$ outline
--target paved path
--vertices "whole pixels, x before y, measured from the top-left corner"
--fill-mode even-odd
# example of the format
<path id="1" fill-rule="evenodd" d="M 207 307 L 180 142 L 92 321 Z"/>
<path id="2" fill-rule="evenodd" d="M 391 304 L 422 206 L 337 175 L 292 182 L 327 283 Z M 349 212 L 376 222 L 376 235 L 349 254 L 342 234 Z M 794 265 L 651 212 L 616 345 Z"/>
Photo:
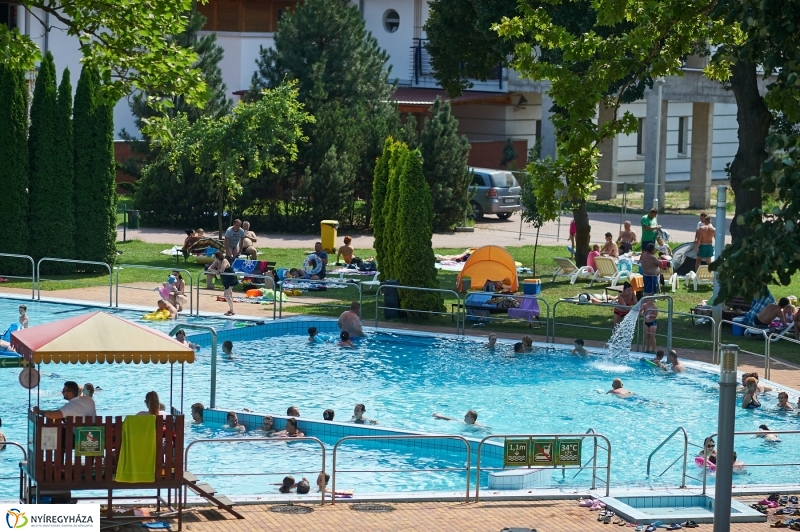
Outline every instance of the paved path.
<path id="1" fill-rule="evenodd" d="M 533 501 L 482 502 L 478 503 L 409 503 L 391 504 L 395 511 L 380 513 L 355 512 L 347 502 L 323 505 L 309 504 L 313 512 L 305 514 L 288 514 L 272 512 L 269 505 L 238 506 L 245 519 L 239 520 L 215 509 L 199 509 L 185 516 L 184 529 L 193 532 L 281 531 L 289 529 L 301 532 L 496 532 L 506 528 L 519 527 L 520 531 L 534 529 L 539 532 L 607 532 L 611 530 L 633 531 L 633 528 L 605 525 L 597 520 L 597 513 L 578 507 L 576 501 L 558 501 L 539 500 Z M 729 526 L 732 532 L 770 531 L 769 523 L 740 523 Z M 758 496 L 739 499 L 748 504 L 758 501 Z M 136 526 L 126 526 L 122 530 L 137 532 L 143 529 Z M 698 530 L 710 531 L 713 525 L 703 524 Z"/>
<path id="2" fill-rule="evenodd" d="M 476 224 L 474 233 L 441 233 L 433 234 L 433 248 L 459 248 L 478 247 L 491 244 L 505 246 L 534 245 L 536 232 L 534 228 L 524 222 L 521 227 L 518 212 L 508 220 L 500 220 L 494 217 L 488 217 Z M 297 235 L 265 233 L 255 226 L 254 229 L 259 238 L 258 245 L 273 248 L 292 248 L 313 249 L 313 244 L 319 239 L 318 235 Z M 660 215 L 659 223 L 670 233 L 672 242 L 682 242 L 693 241 L 698 217 L 687 215 Z M 127 231 L 127 239 L 139 239 L 144 242 L 171 245 L 182 245 L 186 235 L 180 230 L 150 228 Z M 593 243 L 602 243 L 605 232 L 610 232 L 617 237 L 622 220 L 620 214 L 608 213 L 590 213 Z M 549 245 L 560 243 L 567 244 L 571 217 L 565 217 L 559 222 L 550 222 L 541 229 L 539 237 L 540 244 Z M 351 233 L 356 248 L 371 248 L 373 244 L 372 234 Z M 640 238 L 641 232 L 638 226 L 639 215 L 633 215 L 627 218 L 633 222 L 634 230 Z M 731 221 L 730 217 L 726 222 L 726 235 Z M 118 238 L 122 241 L 122 227 L 118 231 Z M 729 234 L 725 241 L 730 242 Z"/>

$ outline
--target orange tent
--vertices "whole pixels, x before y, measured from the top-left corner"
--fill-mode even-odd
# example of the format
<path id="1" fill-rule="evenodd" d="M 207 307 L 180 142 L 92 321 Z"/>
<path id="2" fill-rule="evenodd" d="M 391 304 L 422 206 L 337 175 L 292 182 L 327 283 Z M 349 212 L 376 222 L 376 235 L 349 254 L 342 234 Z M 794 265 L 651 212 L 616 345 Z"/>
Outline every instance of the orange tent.
<path id="1" fill-rule="evenodd" d="M 481 287 L 488 280 L 497 281 L 510 280 L 511 290 L 515 292 L 518 290 L 518 281 L 515 261 L 508 251 L 499 246 L 489 245 L 477 249 L 469 258 L 457 278 L 457 289 L 462 292 L 462 277 L 469 277 L 473 288 Z"/>

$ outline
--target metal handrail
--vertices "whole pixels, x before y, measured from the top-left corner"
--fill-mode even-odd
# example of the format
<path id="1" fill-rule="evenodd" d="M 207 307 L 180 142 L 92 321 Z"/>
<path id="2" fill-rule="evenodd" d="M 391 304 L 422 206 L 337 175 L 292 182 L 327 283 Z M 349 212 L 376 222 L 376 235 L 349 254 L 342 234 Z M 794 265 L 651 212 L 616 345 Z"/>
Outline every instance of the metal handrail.
<path id="1" fill-rule="evenodd" d="M 31 288 L 32 290 L 31 299 L 35 299 L 36 279 L 37 279 L 36 268 L 34 260 L 31 256 L 27 255 L 10 254 L 4 253 L 0 253 L 0 257 L 18 258 L 22 258 L 27 259 L 31 262 L 32 273 L 30 278 L 32 283 Z M 4 276 L 8 278 L 12 278 L 27 279 L 27 277 L 7 275 Z"/>
<path id="2" fill-rule="evenodd" d="M 759 356 L 765 356 L 764 378 L 768 380 L 770 379 L 770 364 L 771 360 L 770 349 L 770 335 L 767 330 L 762 329 L 742 323 L 725 320 L 720 320 L 720 322 L 717 326 L 717 332 L 716 337 L 718 342 L 721 342 L 721 326 L 725 323 L 738 327 L 743 328 L 745 332 L 750 329 L 759 331 L 765 341 L 765 346 L 764 355 L 740 349 L 740 351 Z"/>
<path id="3" fill-rule="evenodd" d="M 104 262 L 78 260 L 44 257 L 37 262 L 36 267 L 37 289 L 37 300 L 41 300 L 40 294 L 41 290 L 41 285 L 40 266 L 42 262 L 57 262 L 77 264 L 92 265 L 103 266 L 107 269 L 109 277 L 109 307 L 113 306 L 113 282 L 112 269 L 110 265 Z"/>
<path id="4" fill-rule="evenodd" d="M 615 303 L 599 303 L 583 302 L 571 299 L 559 299 L 553 306 L 553 324 L 551 328 L 551 343 L 555 343 L 556 332 L 555 331 L 557 323 L 556 319 L 557 311 L 557 306 L 562 303 L 567 303 L 575 305 L 609 308 L 615 308 L 617 307 L 632 310 L 634 306 L 619 305 Z M 582 325 L 579 327 L 601 330 L 608 330 L 608 328 L 596 327 Z M 563 324 L 566 325 L 576 327 L 577 325 L 566 323 Z M 636 331 L 637 339 L 636 341 L 638 345 L 638 326 Z"/>
<path id="5" fill-rule="evenodd" d="M 498 294 L 503 297 L 511 297 L 515 299 L 534 299 L 539 302 L 543 302 L 546 306 L 545 327 L 545 342 L 549 338 L 550 316 L 550 303 L 539 295 L 515 294 Z M 465 329 L 467 315 L 467 299 L 469 294 L 482 292 L 471 292 L 463 297 L 463 308 L 459 309 L 463 312 L 463 328 Z M 519 321 L 521 318 L 502 317 L 501 315 L 492 315 L 489 319 L 497 321 Z M 541 318 L 541 310 L 538 317 Z M 489 294 L 489 292 L 484 293 Z"/>
<path id="6" fill-rule="evenodd" d="M 457 440 L 464 443 L 466 452 L 466 467 L 462 468 L 411 469 L 391 470 L 384 469 L 376 470 L 341 470 L 342 472 L 351 473 L 378 472 L 414 472 L 437 471 L 466 471 L 466 485 L 465 502 L 469 502 L 471 474 L 471 450 L 469 441 L 465 438 L 461 436 L 444 434 L 439 435 L 435 434 L 420 434 L 418 435 L 364 436 L 346 436 L 338 440 L 333 448 L 332 483 L 332 503 L 335 504 L 337 464 L 337 450 L 342 443 L 346 441 L 359 440 L 407 440 L 430 439 L 442 439 Z"/>
<path id="7" fill-rule="evenodd" d="M 577 470 L 576 474 L 572 478 L 574 479 L 586 468 L 589 462 L 593 462 L 593 490 L 594 488 L 594 476 L 596 475 L 597 461 L 597 456 L 598 442 L 596 438 L 594 438 L 594 452 L 592 458 L 584 464 L 581 468 Z M 589 428 L 585 434 L 597 434 L 594 428 Z"/>
<path id="8" fill-rule="evenodd" d="M 672 335 L 672 339 L 678 339 L 698 342 L 711 343 L 712 349 L 712 363 L 716 363 L 716 353 L 717 343 L 714 337 L 714 331 L 716 331 L 716 322 L 711 316 L 699 315 L 690 313 L 674 311 L 672 316 L 684 316 L 692 318 L 696 320 L 697 319 L 709 320 L 712 325 L 712 340 L 702 340 L 695 338 L 685 338 Z M 661 334 L 656 336 L 662 336 Z"/>
<path id="9" fill-rule="evenodd" d="M 190 282 L 189 285 L 189 315 L 192 315 L 193 305 L 193 276 L 189 270 L 180 268 L 172 268 L 148 266 L 144 265 L 126 264 L 119 264 L 113 268 L 116 272 L 116 290 L 115 295 L 116 307 L 119 308 L 119 281 L 120 271 L 123 269 L 148 269 L 164 271 L 176 271 L 187 274 Z"/>
<path id="10" fill-rule="evenodd" d="M 676 429 L 653 450 L 648 457 L 647 464 L 647 476 L 649 477 L 650 473 L 652 456 L 658 451 L 679 432 L 682 432 L 684 441 L 683 448 L 683 465 L 682 472 L 681 489 L 686 488 L 686 475 L 688 451 L 688 435 L 684 427 L 681 426 Z M 659 477 L 663 476 L 680 458 L 680 456 L 662 472 Z"/>
<path id="11" fill-rule="evenodd" d="M 20 470 L 19 477 L 19 485 L 20 489 L 19 496 L 20 500 L 22 503 L 25 497 L 24 472 L 24 465 L 27 461 L 27 454 L 24 446 L 18 442 L 10 441 L 0 441 L 0 450 L 4 450 L 3 445 L 10 445 L 17 448 L 22 452 L 23 456 L 23 460 L 17 464 Z M 14 477 L 3 478 L 3 480 L 9 480 Z"/>
<path id="12" fill-rule="evenodd" d="M 216 408 L 216 384 L 217 348 L 217 330 L 213 327 L 186 323 L 174 326 L 172 330 L 169 332 L 169 336 L 174 336 L 177 331 L 183 329 L 188 329 L 205 331 L 209 331 L 212 337 L 211 348 L 210 388 L 210 408 Z"/>
<path id="13" fill-rule="evenodd" d="M 477 453 L 475 502 L 479 502 L 481 450 L 487 440 L 498 438 L 554 438 L 557 446 L 559 439 L 571 438 L 574 439 L 583 439 L 589 437 L 596 439 L 601 438 L 607 443 L 607 462 L 605 466 L 593 466 L 592 485 L 592 489 L 595 489 L 596 469 L 601 468 L 606 470 L 606 497 L 609 497 L 610 483 L 611 459 L 611 442 L 607 437 L 601 434 L 594 433 L 593 428 L 591 434 L 588 430 L 585 434 L 497 434 L 484 437 L 479 443 Z M 586 466 L 561 466 L 563 470 L 570 469 L 581 469 Z M 488 469 L 504 469 L 502 468 L 485 468 Z"/>
<path id="14" fill-rule="evenodd" d="M 452 316 L 453 312 L 438 312 L 403 309 L 391 307 L 380 306 L 380 300 L 379 296 L 382 290 L 386 288 L 439 293 L 445 293 L 454 295 L 458 304 L 456 314 L 456 334 L 464 334 L 465 330 L 465 322 L 463 313 L 461 312 L 463 308 L 463 301 L 460 295 L 456 291 L 447 289 L 425 288 L 404 286 L 400 285 L 389 285 L 383 284 L 376 289 L 375 308 L 375 323 L 374 327 L 378 329 L 379 310 L 382 309 L 398 310 L 404 312 L 419 313 L 435 315 L 448 315 Z"/>
<path id="15" fill-rule="evenodd" d="M 733 433 L 734 437 L 742 435 L 755 435 L 776 434 L 800 434 L 800 430 L 771 430 L 767 431 L 757 431 L 735 432 Z M 780 463 L 776 464 L 747 464 L 747 467 L 779 467 L 798 466 L 800 463 Z M 707 486 L 707 473 L 708 467 L 703 467 L 702 490 L 702 494 L 705 495 Z M 704 448 L 705 446 L 705 442 L 718 436 L 718 433 L 713 433 L 704 440 Z"/>
<path id="16" fill-rule="evenodd" d="M 361 286 L 360 281 L 356 279 L 332 278 L 328 278 L 320 280 L 298 279 L 293 278 L 276 281 L 274 290 L 282 292 L 284 284 L 288 281 L 292 284 L 303 285 L 319 284 L 327 286 L 330 285 L 346 285 L 346 287 L 354 287 L 358 290 L 359 296 L 359 318 L 361 318 L 361 307 L 363 303 L 363 292 Z M 301 305 L 306 304 L 327 307 L 338 307 L 349 306 L 349 304 L 341 304 L 319 303 L 296 301 L 295 303 Z M 282 318 L 283 302 L 283 296 L 274 298 L 277 300 L 275 306 L 278 307 L 278 318 Z"/>
<path id="17" fill-rule="evenodd" d="M 17 448 L 22 452 L 23 456 L 23 461 L 27 461 L 27 454 L 24 446 L 21 444 L 17 442 L 11 441 L 0 441 L 0 446 L 6 445 L 10 445 L 15 447 Z"/>
<path id="18" fill-rule="evenodd" d="M 188 461 L 189 455 L 189 451 L 194 445 L 199 443 L 240 442 L 274 442 L 297 441 L 312 441 L 318 444 L 321 449 L 321 471 L 324 476 L 325 470 L 326 457 L 325 446 L 321 440 L 313 437 L 266 437 L 264 438 L 234 438 L 212 439 L 202 439 L 191 442 L 186 448 L 184 455 L 184 466 L 186 471 L 189 471 Z M 294 472 L 283 472 L 263 473 L 266 474 L 284 474 L 301 473 L 294 470 Z M 326 492 L 322 490 L 321 497 L 321 503 L 324 504 Z M 187 500 L 186 495 L 188 495 L 188 488 L 184 487 L 184 501 Z"/>

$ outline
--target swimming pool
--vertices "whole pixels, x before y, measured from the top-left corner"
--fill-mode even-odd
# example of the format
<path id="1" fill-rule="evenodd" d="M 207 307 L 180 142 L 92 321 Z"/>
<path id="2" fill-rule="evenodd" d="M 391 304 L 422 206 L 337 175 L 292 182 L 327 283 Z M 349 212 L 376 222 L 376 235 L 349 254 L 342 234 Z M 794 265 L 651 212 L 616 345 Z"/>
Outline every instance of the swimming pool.
<path id="1" fill-rule="evenodd" d="M 305 336 L 285 335 L 235 343 L 235 357 L 218 359 L 217 404 L 220 408 L 284 414 L 290 404 L 299 407 L 302 418 L 321 420 L 324 409 L 334 408 L 337 422 L 349 420 L 355 403 L 366 404 L 366 417 L 378 420 L 381 426 L 427 432 L 457 434 L 478 439 L 492 433 L 585 433 L 590 427 L 612 440 L 612 485 L 680 485 L 680 469 L 678 465 L 661 478 L 646 478 L 646 458 L 655 447 L 678 426 L 685 426 L 691 441 L 698 443 L 717 429 L 717 375 L 691 368 L 683 375 L 667 374 L 647 367 L 635 359 L 595 355 L 585 358 L 571 357 L 565 349 L 541 348 L 532 354 L 512 356 L 509 344 L 489 352 L 476 340 L 380 332 L 367 338 L 355 349 L 343 349 L 330 345 L 309 345 Z M 47 409 L 61 405 L 60 392 L 64 380 L 88 381 L 104 389 L 95 396 L 100 415 L 120 415 L 142 411 L 144 394 L 153 388 L 169 403 L 169 372 L 167 366 L 121 365 L 42 365 L 41 403 Z M 282 471 L 311 471 L 318 468 L 319 454 L 310 443 L 294 442 L 287 444 L 235 444 L 199 446 L 192 450 L 190 467 L 195 474 Z M 337 478 L 337 488 L 357 485 L 360 491 L 463 490 L 463 475 L 436 473 L 394 475 L 358 473 Z M 408 467 L 452 467 L 464 458 L 456 453 L 379 452 L 366 446 L 350 444 L 342 448 L 348 468 L 389 469 Z M 0 371 L 2 429 L 10 440 L 24 441 L 27 392 L 17 384 L 18 369 Z M 762 410 L 737 410 L 737 431 L 754 430 L 764 422 L 776 431 L 797 429 L 800 416 L 780 413 L 775 407 L 777 391 L 764 395 Z M 184 412 L 194 401 L 208 404 L 210 360 L 208 348 L 200 350 L 197 363 L 186 367 Z M 780 463 L 795 443 L 770 444 L 756 438 L 737 438 L 736 449 L 744 463 Z M 273 494 L 280 479 L 261 477 L 220 477 L 211 483 L 228 496 Z M 32 325 L 73 315 L 88 309 L 66 305 L 27 302 Z M 734 484 L 781 483 L 770 468 L 752 468 L 734 478 Z M 655 458 L 653 470 L 658 473 L 678 456 L 683 443 L 675 440 Z M 232 436 L 218 427 L 194 424 L 187 433 L 187 442 L 199 438 Z M 477 409 L 481 428 L 432 418 L 434 411 L 461 420 L 467 409 Z M 605 393 L 616 376 L 637 396 L 621 400 Z M 17 300 L 0 300 L 0 325 L 16 319 Z M 553 470 L 554 485 L 587 487 L 588 472 L 572 480 Z M 14 468 L 20 456 L 6 450 L 0 458 L 1 477 Z M 17 484 L 1 481 L 0 500 L 14 497 Z M 796 478 L 800 470 L 780 469 L 780 478 Z M 151 322 L 156 329 L 171 329 L 175 323 Z M 140 312 L 120 311 L 119 315 L 136 320 Z M 699 476 L 700 470 L 690 463 L 690 474 Z M 233 326 L 229 320 L 216 320 L 218 325 Z M 584 445 L 583 462 L 589 457 L 588 445 Z M 789 392 L 794 403 L 797 392 Z"/>

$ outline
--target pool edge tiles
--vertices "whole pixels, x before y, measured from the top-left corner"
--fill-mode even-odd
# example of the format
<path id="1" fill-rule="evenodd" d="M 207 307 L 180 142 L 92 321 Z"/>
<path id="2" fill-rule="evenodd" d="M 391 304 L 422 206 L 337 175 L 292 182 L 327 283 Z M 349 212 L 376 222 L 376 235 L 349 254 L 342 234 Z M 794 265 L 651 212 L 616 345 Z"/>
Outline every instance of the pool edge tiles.
<path id="1" fill-rule="evenodd" d="M 650 524 L 659 521 L 665 524 L 690 520 L 694 521 L 700 524 L 709 524 L 714 522 L 714 496 L 709 494 L 704 495 L 689 491 L 680 491 L 656 494 L 652 491 L 643 490 L 639 492 L 629 492 L 625 496 L 603 497 L 599 499 L 618 515 L 626 520 L 643 524 Z M 735 500 L 731 500 L 731 510 L 730 523 L 746 523 L 767 522 L 767 516 Z"/>

